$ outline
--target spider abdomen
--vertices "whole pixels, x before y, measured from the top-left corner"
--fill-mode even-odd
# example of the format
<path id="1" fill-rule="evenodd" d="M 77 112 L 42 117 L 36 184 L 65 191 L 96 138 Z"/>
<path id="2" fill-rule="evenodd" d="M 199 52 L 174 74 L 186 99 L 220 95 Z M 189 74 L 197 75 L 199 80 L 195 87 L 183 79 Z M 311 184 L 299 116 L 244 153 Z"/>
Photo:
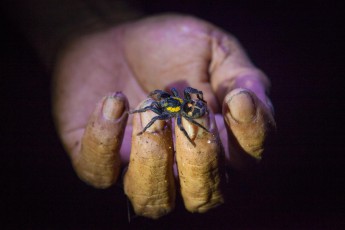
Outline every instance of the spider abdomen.
<path id="1" fill-rule="evenodd" d="M 181 98 L 177 97 L 171 97 L 164 100 L 160 102 L 163 109 L 170 113 L 179 113 L 181 109 L 181 104 L 182 106 L 183 100 Z"/>

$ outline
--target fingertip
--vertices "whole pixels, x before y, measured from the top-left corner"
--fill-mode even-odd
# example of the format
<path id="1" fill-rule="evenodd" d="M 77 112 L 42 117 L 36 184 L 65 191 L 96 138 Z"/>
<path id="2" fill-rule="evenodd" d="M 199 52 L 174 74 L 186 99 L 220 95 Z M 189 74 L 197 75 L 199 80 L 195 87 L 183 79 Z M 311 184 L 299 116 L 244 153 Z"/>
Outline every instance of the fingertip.
<path id="1" fill-rule="evenodd" d="M 128 107 L 129 107 L 127 98 L 124 94 L 120 92 L 110 94 L 102 99 L 102 114 L 104 119 L 111 121 L 115 121 L 120 119 L 129 114 L 126 112 L 128 111 Z"/>
<path id="2" fill-rule="evenodd" d="M 264 145 L 270 130 L 272 129 L 271 124 L 275 124 L 271 110 L 251 91 L 247 89 L 239 88 L 230 92 L 225 98 L 223 105 L 223 114 L 228 133 L 229 148 L 230 156 L 230 163 L 234 166 L 240 168 L 246 168 L 246 165 L 253 161 L 259 160 L 263 157 Z"/>
<path id="3" fill-rule="evenodd" d="M 101 138 L 109 138 L 113 136 L 121 138 L 126 126 L 128 118 L 129 103 L 127 97 L 121 92 L 116 92 L 112 93 L 109 93 L 109 95 L 105 96 L 99 101 L 89 119 L 86 128 L 86 133 L 92 133 L 93 135 L 97 135 Z M 122 138 L 119 142 L 121 143 Z"/>
<path id="4" fill-rule="evenodd" d="M 167 126 L 168 121 L 164 119 L 158 119 L 154 122 L 151 125 L 147 126 L 152 120 L 155 117 L 159 115 L 150 110 L 147 110 L 147 111 L 134 114 L 133 130 L 139 135 L 143 134 L 144 132 L 153 133 L 158 133 L 164 130 Z M 140 103 L 137 108 L 138 109 L 142 109 L 146 107 L 151 105 L 154 101 L 153 99 L 149 98 Z"/>
<path id="5" fill-rule="evenodd" d="M 191 138 L 190 139 L 194 141 L 197 138 L 199 138 L 203 136 L 204 134 L 209 133 L 210 130 L 213 129 L 214 125 L 211 119 L 210 114 L 205 114 L 204 116 L 200 118 L 194 119 L 192 120 L 194 121 L 202 126 L 202 127 L 199 126 L 191 122 L 184 118 L 182 118 L 182 126 L 186 131 L 187 135 Z M 179 128 L 177 125 L 175 127 Z"/>
<path id="6" fill-rule="evenodd" d="M 224 101 L 223 112 L 226 116 L 225 117 L 229 119 L 231 119 L 238 123 L 248 123 L 252 122 L 255 118 L 257 114 L 257 101 L 254 94 L 252 93 L 248 90 L 239 88 L 232 91 L 226 96 Z"/>

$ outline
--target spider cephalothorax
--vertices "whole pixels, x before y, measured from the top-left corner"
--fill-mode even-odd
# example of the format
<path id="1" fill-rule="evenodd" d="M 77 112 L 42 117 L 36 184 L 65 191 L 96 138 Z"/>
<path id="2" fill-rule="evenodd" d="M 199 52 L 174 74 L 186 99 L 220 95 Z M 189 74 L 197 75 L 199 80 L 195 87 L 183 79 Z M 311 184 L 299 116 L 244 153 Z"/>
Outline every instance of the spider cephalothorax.
<path id="1" fill-rule="evenodd" d="M 164 91 L 160 90 L 153 90 L 148 96 L 155 100 L 150 106 L 145 107 L 141 109 L 135 110 L 129 112 L 130 114 L 135 113 L 139 113 L 144 112 L 150 110 L 157 114 L 144 128 L 138 135 L 142 134 L 148 128 L 157 120 L 165 120 L 170 119 L 174 116 L 177 120 L 177 124 L 179 128 L 189 140 L 193 143 L 191 139 L 188 135 L 182 124 L 182 117 L 183 117 L 190 122 L 202 128 L 208 132 L 208 130 L 203 126 L 195 121 L 193 119 L 199 118 L 208 113 L 206 102 L 203 98 L 203 92 L 193 88 L 187 87 L 184 91 L 184 98 L 179 97 L 178 91 L 174 88 L 171 89 L 172 95 Z M 192 99 L 191 94 L 195 94 L 198 99 Z"/>

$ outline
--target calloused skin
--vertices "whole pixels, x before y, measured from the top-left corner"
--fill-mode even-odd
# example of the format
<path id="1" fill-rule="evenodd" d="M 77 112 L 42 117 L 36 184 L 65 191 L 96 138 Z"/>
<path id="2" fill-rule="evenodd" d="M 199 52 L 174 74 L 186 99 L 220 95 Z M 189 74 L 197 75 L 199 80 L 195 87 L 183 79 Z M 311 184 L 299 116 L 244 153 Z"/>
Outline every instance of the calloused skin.
<path id="1" fill-rule="evenodd" d="M 177 15 L 162 15 L 120 25 L 74 39 L 60 54 L 55 69 L 54 91 L 53 95 L 54 115 L 58 131 L 64 145 L 72 160 L 78 158 L 82 137 L 87 126 L 90 115 L 104 96 L 120 91 L 128 98 L 130 108 L 134 109 L 141 101 L 145 99 L 150 91 L 157 89 L 168 90 L 172 87 L 178 88 L 181 92 L 187 86 L 202 90 L 208 105 L 215 114 L 220 136 L 225 149 L 227 163 L 240 169 L 243 165 L 237 162 L 229 153 L 247 155 L 254 159 L 260 158 L 267 135 L 256 135 L 256 133 L 264 133 L 274 127 L 274 122 L 271 105 L 266 95 L 269 86 L 269 82 L 265 74 L 252 64 L 238 42 L 233 36 L 209 23 L 193 17 Z M 128 164 L 131 145 L 132 119 L 129 117 L 120 153 L 123 165 Z M 232 148 L 232 141 L 241 144 L 242 148 Z M 228 141 L 227 129 L 231 134 Z M 110 129 L 117 126 L 109 126 Z"/>

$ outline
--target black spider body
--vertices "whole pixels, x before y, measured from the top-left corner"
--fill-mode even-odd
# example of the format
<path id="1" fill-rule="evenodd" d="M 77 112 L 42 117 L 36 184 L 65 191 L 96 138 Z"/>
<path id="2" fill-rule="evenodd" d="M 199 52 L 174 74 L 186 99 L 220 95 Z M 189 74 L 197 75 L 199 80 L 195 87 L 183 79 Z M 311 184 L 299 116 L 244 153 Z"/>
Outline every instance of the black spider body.
<path id="1" fill-rule="evenodd" d="M 188 86 L 184 91 L 184 98 L 182 99 L 175 88 L 171 88 L 172 95 L 164 91 L 160 90 L 153 90 L 148 96 L 155 100 L 151 105 L 138 110 L 130 111 L 129 114 L 135 113 L 139 113 L 144 112 L 150 110 L 157 114 L 144 128 L 138 135 L 142 134 L 148 128 L 157 120 L 165 120 L 170 119 L 174 117 L 177 119 L 177 124 L 180 129 L 189 140 L 193 143 L 193 142 L 182 125 L 182 117 L 196 125 L 202 128 L 208 132 L 208 130 L 203 126 L 195 121 L 193 119 L 199 118 L 208 113 L 206 102 L 203 98 L 203 92 Z M 192 99 L 191 94 L 195 94 L 198 99 Z"/>

